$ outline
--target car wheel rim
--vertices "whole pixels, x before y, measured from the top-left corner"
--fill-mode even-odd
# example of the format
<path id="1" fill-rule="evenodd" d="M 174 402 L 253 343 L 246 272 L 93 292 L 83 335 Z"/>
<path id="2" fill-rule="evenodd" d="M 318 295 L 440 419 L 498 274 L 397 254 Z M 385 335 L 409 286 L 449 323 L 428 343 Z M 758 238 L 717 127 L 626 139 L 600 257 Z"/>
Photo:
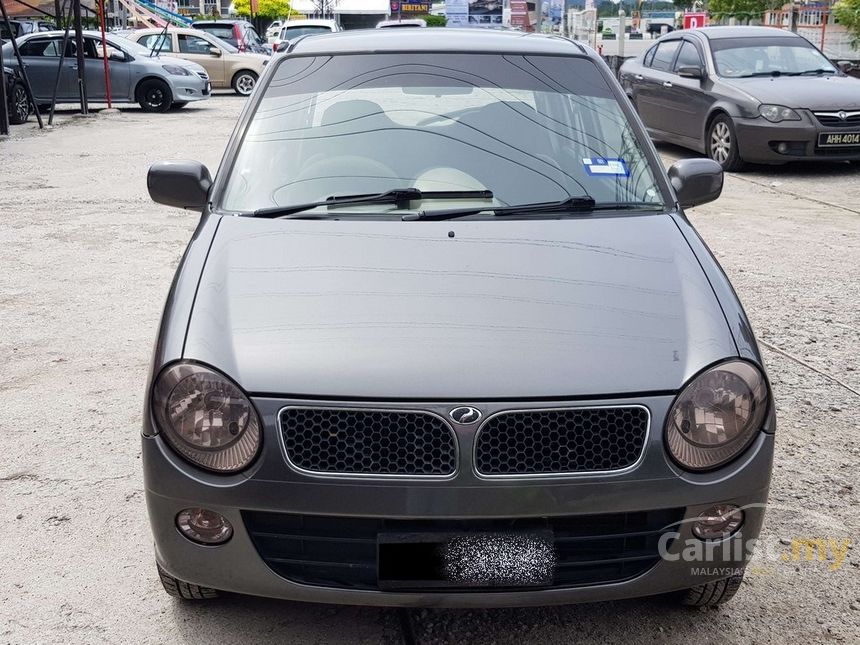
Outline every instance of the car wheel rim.
<path id="1" fill-rule="evenodd" d="M 145 101 L 149 107 L 154 108 L 159 108 L 163 104 L 164 100 L 164 92 L 159 88 L 153 88 L 148 90 L 145 97 Z"/>
<path id="2" fill-rule="evenodd" d="M 729 156 L 732 144 L 731 133 L 727 124 L 721 121 L 716 124 L 712 129 L 711 135 L 710 148 L 712 158 L 720 163 L 725 163 Z"/>
<path id="3" fill-rule="evenodd" d="M 25 89 L 19 87 L 14 96 L 14 109 L 20 121 L 21 120 L 25 120 L 29 114 L 29 105 Z"/>
<path id="4" fill-rule="evenodd" d="M 241 94 L 246 95 L 250 94 L 253 90 L 255 85 L 255 79 L 248 75 L 243 75 L 238 79 L 236 84 L 238 90 Z"/>

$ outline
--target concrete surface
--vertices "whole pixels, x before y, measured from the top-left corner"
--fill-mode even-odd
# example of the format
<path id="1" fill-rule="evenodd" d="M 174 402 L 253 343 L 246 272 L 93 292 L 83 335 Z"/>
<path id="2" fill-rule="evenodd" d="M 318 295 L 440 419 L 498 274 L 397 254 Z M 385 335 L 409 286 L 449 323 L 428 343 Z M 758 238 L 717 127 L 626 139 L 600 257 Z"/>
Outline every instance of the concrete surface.
<path id="1" fill-rule="evenodd" d="M 164 158 L 198 158 L 215 170 L 243 100 L 221 94 L 207 102 L 163 115 L 148 115 L 130 107 L 115 115 L 84 120 L 68 118 L 50 133 L 24 128 L 0 145 L 0 499 L 0 643 L 399 643 L 514 643 L 787 642 L 860 641 L 860 570 L 858 503 L 860 349 L 860 168 L 843 164 L 758 169 L 728 178 L 723 198 L 692 212 L 690 216 L 729 274 L 749 312 L 771 370 L 779 416 L 776 468 L 760 553 L 735 601 L 716 610 L 684 610 L 655 599 L 556 608 L 495 611 L 395 611 L 309 605 L 231 596 L 208 604 L 181 604 L 164 595 L 156 578 L 142 490 L 138 437 L 147 364 L 161 308 L 174 269 L 195 224 L 195 215 L 154 205 L 147 197 L 144 178 L 149 163 Z M 832 560 L 790 561 L 792 538 L 851 540 L 846 561 L 834 571 Z M 664 146 L 667 161 L 689 153 Z"/>

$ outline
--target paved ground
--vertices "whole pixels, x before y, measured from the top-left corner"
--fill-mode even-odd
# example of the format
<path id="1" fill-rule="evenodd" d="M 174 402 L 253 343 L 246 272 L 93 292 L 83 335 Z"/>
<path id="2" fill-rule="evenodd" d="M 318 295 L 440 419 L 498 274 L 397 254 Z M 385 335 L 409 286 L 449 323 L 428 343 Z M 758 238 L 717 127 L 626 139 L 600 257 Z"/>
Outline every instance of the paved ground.
<path id="1" fill-rule="evenodd" d="M 860 642 L 860 522 L 858 516 L 860 340 L 860 169 L 842 164 L 765 169 L 728 177 L 724 198 L 690 215 L 727 271 L 747 307 L 771 369 L 780 422 L 775 473 L 762 553 L 735 601 L 721 609 L 689 612 L 654 599 L 535 610 L 399 612 L 229 597 L 209 605 L 180 605 L 163 594 L 156 580 L 142 491 L 138 438 L 144 379 L 160 310 L 173 270 L 196 221 L 194 216 L 150 203 L 143 178 L 150 162 L 169 157 L 196 157 L 215 169 L 242 102 L 223 94 L 200 106 L 165 115 L 146 115 L 134 109 L 85 121 L 61 114 L 60 126 L 48 134 L 21 127 L 0 146 L 0 436 L 3 440 L 0 468 L 0 643 L 186 642 L 191 643 L 404 643 L 403 617 L 418 643 L 467 642 L 491 643 L 808 642 Z M 783 562 L 784 542 L 797 537 L 851 540 L 846 563 L 832 572 L 833 561 Z M 667 161 L 687 153 L 675 148 L 661 148 Z"/>

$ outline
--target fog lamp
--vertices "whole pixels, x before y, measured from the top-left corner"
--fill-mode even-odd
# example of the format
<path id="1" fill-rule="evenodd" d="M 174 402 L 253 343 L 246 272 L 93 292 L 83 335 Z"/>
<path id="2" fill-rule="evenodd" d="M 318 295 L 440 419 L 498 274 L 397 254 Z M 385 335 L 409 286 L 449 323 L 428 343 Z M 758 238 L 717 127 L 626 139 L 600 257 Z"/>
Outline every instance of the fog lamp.
<path id="1" fill-rule="evenodd" d="M 189 508 L 178 512 L 176 519 L 176 524 L 181 533 L 190 540 L 197 543 L 208 545 L 224 544 L 232 537 L 233 529 L 228 519 L 216 512 L 201 508 Z"/>
<path id="2" fill-rule="evenodd" d="M 744 517 L 743 511 L 739 507 L 729 504 L 718 504 L 702 513 L 692 525 L 692 531 L 695 536 L 704 540 L 713 540 L 726 538 L 734 534 L 742 525 Z"/>
<path id="3" fill-rule="evenodd" d="M 789 148 L 787 143 L 785 142 L 780 142 L 777 147 L 778 152 L 783 154 L 787 153 Z"/>

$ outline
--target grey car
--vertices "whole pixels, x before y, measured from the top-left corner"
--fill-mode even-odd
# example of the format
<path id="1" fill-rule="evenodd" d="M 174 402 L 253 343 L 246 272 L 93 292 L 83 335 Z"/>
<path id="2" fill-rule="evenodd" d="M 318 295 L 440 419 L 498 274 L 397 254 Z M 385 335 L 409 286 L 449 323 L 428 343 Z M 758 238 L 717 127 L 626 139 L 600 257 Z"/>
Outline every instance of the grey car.
<path id="1" fill-rule="evenodd" d="M 711 159 L 681 160 L 666 171 L 618 84 L 596 52 L 567 39 L 489 30 L 392 29 L 317 36 L 296 41 L 268 66 L 237 125 L 215 180 L 198 161 L 163 162 L 151 166 L 146 183 L 154 201 L 202 213 L 169 292 L 147 384 L 142 449 L 146 496 L 159 575 L 168 594 L 187 599 L 210 598 L 222 591 L 307 601 L 371 605 L 475 607 L 559 604 L 675 592 L 686 605 L 717 604 L 735 594 L 762 523 L 770 477 L 775 425 L 772 394 L 749 323 L 724 273 L 684 215 L 684 209 L 717 198 L 722 188 L 722 169 Z"/>
<path id="2" fill-rule="evenodd" d="M 845 75 L 803 37 L 783 30 L 764 27 L 711 27 L 668 34 L 637 58 L 625 62 L 620 71 L 620 81 L 653 137 L 705 153 L 728 170 L 740 170 L 746 162 L 777 164 L 800 160 L 860 160 L 860 80 Z"/>
<path id="3" fill-rule="evenodd" d="M 106 39 L 110 70 L 111 100 L 117 103 L 139 103 L 144 110 L 151 112 L 161 112 L 184 106 L 188 103 L 209 98 L 211 89 L 208 75 L 200 65 L 189 61 L 162 56 L 154 56 L 150 50 L 124 38 L 108 35 Z M 60 67 L 60 55 L 63 50 L 64 31 L 27 34 L 17 41 L 36 102 L 41 105 L 50 104 L 59 70 L 60 74 L 57 96 L 58 102 L 75 102 L 79 98 L 75 41 L 71 36 L 66 43 L 65 56 Z M 90 101 L 105 102 L 107 97 L 100 33 L 85 31 L 83 39 L 87 96 Z M 13 66 L 18 66 L 10 43 L 3 45 L 3 58 Z"/>

